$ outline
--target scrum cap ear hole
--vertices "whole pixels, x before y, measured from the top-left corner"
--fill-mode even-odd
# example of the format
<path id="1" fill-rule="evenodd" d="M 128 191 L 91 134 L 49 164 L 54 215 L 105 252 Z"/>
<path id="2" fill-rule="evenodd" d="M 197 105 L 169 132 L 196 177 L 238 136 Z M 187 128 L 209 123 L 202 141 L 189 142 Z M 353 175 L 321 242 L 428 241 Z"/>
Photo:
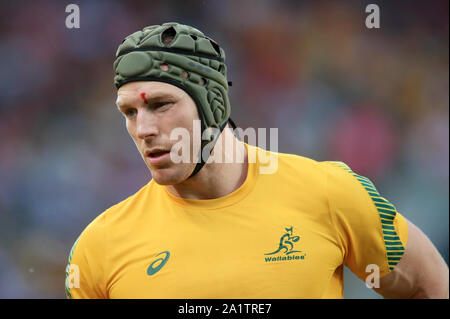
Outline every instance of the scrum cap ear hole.
<path id="1" fill-rule="evenodd" d="M 205 86 L 207 84 L 207 80 L 205 78 L 201 78 L 199 83 L 200 85 Z"/>
<path id="2" fill-rule="evenodd" d="M 185 79 L 187 79 L 189 75 L 188 72 L 184 71 L 181 73 L 181 77 Z"/>
<path id="3" fill-rule="evenodd" d="M 166 46 L 166 47 L 172 42 L 176 35 L 176 30 L 172 27 L 170 27 L 164 31 L 163 32 L 161 35 L 161 40 L 164 46 Z"/>
<path id="4" fill-rule="evenodd" d="M 169 66 L 166 64 L 161 64 L 160 67 L 160 69 L 164 71 L 168 71 L 169 70 Z"/>
<path id="5" fill-rule="evenodd" d="M 210 42 L 213 47 L 218 54 L 220 55 L 220 48 L 218 44 L 216 42 L 209 38 L 207 38 Z"/>
<path id="6" fill-rule="evenodd" d="M 192 39 L 197 40 L 197 36 L 190 34 L 192 35 L 190 35 Z"/>

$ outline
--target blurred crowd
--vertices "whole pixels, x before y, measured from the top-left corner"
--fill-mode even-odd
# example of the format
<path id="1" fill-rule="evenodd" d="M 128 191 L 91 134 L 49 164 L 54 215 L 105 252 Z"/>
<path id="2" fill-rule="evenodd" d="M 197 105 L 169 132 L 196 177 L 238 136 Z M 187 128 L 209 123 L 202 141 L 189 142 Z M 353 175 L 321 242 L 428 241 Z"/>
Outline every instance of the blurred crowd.
<path id="1" fill-rule="evenodd" d="M 194 26 L 217 41 L 226 52 L 233 119 L 242 128 L 278 128 L 279 152 L 296 154 L 318 160 L 344 161 L 356 172 L 372 180 L 381 194 L 392 202 L 400 213 L 417 225 L 428 235 L 448 263 L 449 189 L 449 128 L 448 1 L 377 1 L 381 12 L 381 28 L 366 29 L 365 1 L 270 1 L 266 0 L 200 1 L 76 1 L 80 9 L 80 29 L 68 29 L 65 25 L 67 1 L 38 1 L 0 1 L 0 236 L 0 298 L 64 298 L 64 272 L 70 248 L 83 229 L 104 210 L 133 194 L 152 178 L 126 131 L 123 118 L 116 108 L 112 66 L 117 47 L 126 36 L 148 25 L 174 21 Z M 345 297 L 377 298 L 364 285 L 350 278 L 345 287 Z"/>

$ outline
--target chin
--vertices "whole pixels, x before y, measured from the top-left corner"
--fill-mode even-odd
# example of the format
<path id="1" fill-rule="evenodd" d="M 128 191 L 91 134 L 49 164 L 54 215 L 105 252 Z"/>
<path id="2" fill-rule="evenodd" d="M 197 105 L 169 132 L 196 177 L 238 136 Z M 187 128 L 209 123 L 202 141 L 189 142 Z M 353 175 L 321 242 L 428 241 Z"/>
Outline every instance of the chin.
<path id="1" fill-rule="evenodd" d="M 152 173 L 152 178 L 157 184 L 162 185 L 173 185 L 178 184 L 182 182 L 186 179 L 182 173 L 172 168 L 160 168 L 158 169 L 150 169 L 151 175 Z"/>

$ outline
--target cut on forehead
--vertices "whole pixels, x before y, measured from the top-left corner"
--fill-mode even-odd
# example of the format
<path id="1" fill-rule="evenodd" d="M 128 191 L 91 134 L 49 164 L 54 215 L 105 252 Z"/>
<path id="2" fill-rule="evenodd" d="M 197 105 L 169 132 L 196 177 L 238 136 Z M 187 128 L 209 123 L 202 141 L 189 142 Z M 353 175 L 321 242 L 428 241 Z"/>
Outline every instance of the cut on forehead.
<path id="1" fill-rule="evenodd" d="M 171 98 L 181 98 L 186 92 L 179 88 L 173 85 L 167 83 L 155 81 L 136 81 L 127 83 L 120 87 L 117 93 L 117 98 L 116 103 L 119 107 L 134 103 L 137 100 L 142 100 L 142 93 L 145 93 L 146 100 L 149 102 L 153 100 L 162 98 L 166 97 Z"/>

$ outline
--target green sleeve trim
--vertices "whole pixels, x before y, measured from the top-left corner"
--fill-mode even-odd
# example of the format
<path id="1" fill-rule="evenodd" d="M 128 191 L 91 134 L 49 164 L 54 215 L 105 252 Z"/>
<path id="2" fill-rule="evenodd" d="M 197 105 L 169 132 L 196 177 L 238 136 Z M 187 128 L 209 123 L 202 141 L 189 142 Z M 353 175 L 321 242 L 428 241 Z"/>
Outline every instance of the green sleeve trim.
<path id="1" fill-rule="evenodd" d="M 65 288 L 66 296 L 68 299 L 72 299 L 72 295 L 71 295 L 69 282 L 70 268 L 72 257 L 74 250 L 79 238 L 77 238 L 71 249 L 68 259 L 68 263 L 66 269 L 66 273 Z"/>
<path id="2" fill-rule="evenodd" d="M 401 241 L 394 227 L 394 220 L 397 213 L 395 206 L 381 196 L 371 181 L 367 178 L 354 173 L 344 162 L 330 161 L 329 162 L 343 169 L 356 178 L 361 185 L 366 190 L 378 212 L 382 225 L 382 230 L 384 242 L 387 254 L 387 259 L 390 270 L 393 270 L 400 260 L 405 250 Z"/>

